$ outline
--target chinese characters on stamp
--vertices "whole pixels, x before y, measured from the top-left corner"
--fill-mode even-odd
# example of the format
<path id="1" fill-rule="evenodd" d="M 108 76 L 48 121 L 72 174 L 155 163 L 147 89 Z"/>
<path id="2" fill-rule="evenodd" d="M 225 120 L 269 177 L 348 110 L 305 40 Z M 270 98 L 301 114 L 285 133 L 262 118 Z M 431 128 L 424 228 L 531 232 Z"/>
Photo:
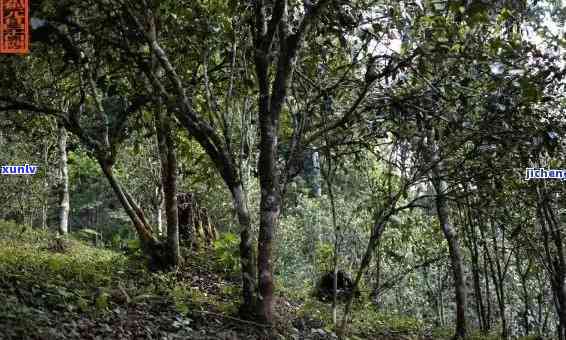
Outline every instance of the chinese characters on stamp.
<path id="1" fill-rule="evenodd" d="M 0 0 L 0 53 L 28 53 L 29 47 L 29 13 L 28 0 Z"/>

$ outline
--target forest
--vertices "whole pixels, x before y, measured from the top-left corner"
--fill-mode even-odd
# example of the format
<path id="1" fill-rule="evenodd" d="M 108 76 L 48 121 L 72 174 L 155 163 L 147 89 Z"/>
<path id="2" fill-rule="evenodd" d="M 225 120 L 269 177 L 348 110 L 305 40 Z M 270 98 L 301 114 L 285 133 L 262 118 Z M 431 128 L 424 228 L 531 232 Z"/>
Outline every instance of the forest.
<path id="1" fill-rule="evenodd" d="M 0 53 L 0 339 L 319 339 L 361 340 L 480 339 L 566 340 L 566 4 L 557 0 L 29 0 L 29 53 Z M 28 1 L 0 0 L 0 31 L 10 29 L 12 7 Z"/>

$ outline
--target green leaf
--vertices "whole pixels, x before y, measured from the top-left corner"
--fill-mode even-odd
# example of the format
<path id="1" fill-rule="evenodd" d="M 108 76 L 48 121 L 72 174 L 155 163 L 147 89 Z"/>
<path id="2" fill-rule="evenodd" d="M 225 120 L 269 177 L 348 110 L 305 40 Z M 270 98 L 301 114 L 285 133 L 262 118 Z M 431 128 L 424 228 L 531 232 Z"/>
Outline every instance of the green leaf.
<path id="1" fill-rule="evenodd" d="M 110 295 L 108 293 L 104 292 L 102 292 L 96 297 L 95 302 L 95 306 L 97 310 L 103 310 L 107 308 L 108 308 L 109 303 L 109 299 Z"/>

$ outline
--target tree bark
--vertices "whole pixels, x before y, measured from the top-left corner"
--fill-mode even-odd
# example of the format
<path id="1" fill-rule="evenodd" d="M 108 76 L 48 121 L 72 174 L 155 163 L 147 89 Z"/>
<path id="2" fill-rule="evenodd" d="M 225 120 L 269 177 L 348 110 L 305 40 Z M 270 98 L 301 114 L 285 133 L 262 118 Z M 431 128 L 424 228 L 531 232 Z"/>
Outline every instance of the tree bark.
<path id="1" fill-rule="evenodd" d="M 155 188 L 156 192 L 157 201 L 155 206 L 156 212 L 156 223 L 157 231 L 159 235 L 163 235 L 164 231 L 163 224 L 163 210 L 165 209 L 164 204 L 165 203 L 164 196 L 163 187 L 161 183 Z"/>
<path id="2" fill-rule="evenodd" d="M 378 245 L 376 249 L 376 258 L 375 281 L 372 294 L 373 294 L 373 298 L 374 306 L 379 309 L 380 309 L 381 302 L 380 297 L 382 269 L 382 260 L 381 247 Z"/>
<path id="3" fill-rule="evenodd" d="M 466 290 L 464 274 L 463 262 L 457 232 L 455 228 L 450 221 L 449 210 L 446 197 L 446 193 L 447 187 L 445 182 L 441 178 L 438 163 L 433 168 L 433 181 L 436 192 L 436 204 L 439 221 L 443 232 L 448 244 L 454 282 L 454 286 L 456 299 L 456 323 L 455 338 L 465 339 L 466 334 Z"/>
<path id="4" fill-rule="evenodd" d="M 432 140 L 430 133 L 429 135 L 429 142 L 433 144 L 431 148 L 432 174 L 432 183 L 436 193 L 436 205 L 437 213 L 440 225 L 448 245 L 454 283 L 456 306 L 456 316 L 455 339 L 463 339 L 466 335 L 466 289 L 462 256 L 456 228 L 451 224 L 448 203 L 446 195 L 447 191 L 447 184 L 442 177 L 443 169 L 436 141 Z"/>
<path id="5" fill-rule="evenodd" d="M 242 291 L 243 303 L 240 307 L 240 314 L 247 316 L 255 312 L 256 304 L 256 298 L 255 294 L 256 288 L 255 279 L 256 281 L 256 267 L 254 249 L 252 243 L 250 218 L 245 195 L 241 183 L 231 188 L 234 205 L 240 226 L 240 255 L 242 282 Z"/>
<path id="6" fill-rule="evenodd" d="M 506 268 L 502 268 L 501 259 L 505 257 L 504 248 L 503 246 L 500 254 L 498 251 L 496 233 L 494 221 L 491 221 L 492 231 L 492 241 L 494 252 L 494 258 L 490 260 L 490 263 L 493 280 L 494 285 L 496 289 L 496 293 L 500 315 L 501 323 L 502 327 L 501 336 L 504 340 L 508 338 L 508 324 L 506 314 L 506 298 L 504 286 L 504 283 Z"/>
<path id="7" fill-rule="evenodd" d="M 64 126 L 60 126 L 59 129 L 58 141 L 59 157 L 59 168 L 61 176 L 60 181 L 60 190 L 59 195 L 60 199 L 59 218 L 59 223 L 58 230 L 59 234 L 67 234 L 69 230 L 68 226 L 70 206 L 69 187 L 68 161 L 67 152 L 67 132 Z"/>
<path id="8" fill-rule="evenodd" d="M 162 185 L 164 197 L 165 210 L 167 223 L 167 260 L 169 266 L 174 267 L 179 265 L 180 257 L 179 228 L 177 194 L 177 162 L 175 149 L 175 145 L 172 134 L 171 119 L 161 107 L 157 107 L 155 114 L 155 118 L 158 141 L 158 147 L 160 156 L 161 164 Z"/>
<path id="9" fill-rule="evenodd" d="M 151 228 L 147 223 L 143 214 L 140 214 L 141 210 L 132 198 L 122 187 L 114 175 L 112 165 L 102 159 L 98 159 L 98 161 L 104 174 L 108 180 L 111 186 L 118 198 L 125 211 L 130 218 L 138 234 L 143 252 L 149 257 L 153 264 L 159 266 L 162 264 L 162 260 L 158 241 L 153 234 Z"/>
<path id="10" fill-rule="evenodd" d="M 489 257 L 489 252 L 484 242 L 483 247 L 483 257 L 484 279 L 485 286 L 486 302 L 486 330 L 488 331 L 491 329 L 492 323 L 491 292 L 490 294 L 491 290 L 489 282 L 489 274 L 490 276 L 488 259 Z"/>
<path id="11" fill-rule="evenodd" d="M 167 244 L 164 265 L 170 267 L 178 267 L 180 260 L 179 227 L 177 195 L 177 163 L 174 139 L 173 138 L 173 127 L 172 118 L 168 111 L 163 107 L 162 98 L 157 97 L 155 111 L 155 125 L 157 132 L 158 145 L 161 167 L 161 178 L 166 219 L 167 221 Z M 158 37 L 157 23 L 154 16 L 148 11 L 147 21 L 149 28 L 149 36 L 152 41 L 157 41 Z M 151 67 L 152 74 L 160 74 L 162 70 L 157 56 L 152 54 Z"/>
<path id="12" fill-rule="evenodd" d="M 478 318 L 478 323 L 481 330 L 486 335 L 488 331 L 486 325 L 486 318 L 481 286 L 480 268 L 479 261 L 479 251 L 476 227 L 472 218 L 472 209 L 466 197 L 466 208 L 463 213 L 466 217 L 464 221 L 462 221 L 463 225 L 466 226 L 465 231 L 467 231 L 469 242 L 467 243 L 471 256 L 471 260 L 473 281 L 474 295 L 476 302 L 476 310 Z"/>
<path id="13" fill-rule="evenodd" d="M 329 164 L 329 171 L 325 176 L 327 183 L 328 187 L 328 191 L 331 204 L 332 221 L 334 233 L 334 250 L 332 262 L 333 270 L 333 279 L 332 314 L 332 318 L 335 329 L 338 327 L 337 318 L 337 308 L 338 300 L 337 302 L 338 286 L 338 276 L 339 236 L 339 227 L 337 221 L 337 215 L 334 196 L 332 187 L 333 183 L 331 178 L 332 174 L 331 164 Z"/>
<path id="14" fill-rule="evenodd" d="M 527 259 L 527 263 L 526 268 L 522 272 L 521 263 L 522 258 L 518 252 L 515 253 L 516 266 L 519 276 L 521 284 L 521 293 L 523 301 L 523 312 L 522 312 L 524 331 L 524 335 L 528 336 L 530 332 L 530 327 L 529 320 L 528 316 L 531 309 L 529 289 L 527 284 L 528 282 L 532 264 L 531 259 Z"/>
<path id="15" fill-rule="evenodd" d="M 280 115 L 287 93 L 299 49 L 306 34 L 329 1 L 321 0 L 307 11 L 295 31 L 291 33 L 287 16 L 288 0 L 279 0 L 274 2 L 270 19 L 267 21 L 267 10 L 265 2 L 260 0 L 255 2 L 254 42 L 255 52 L 254 58 L 256 75 L 259 89 L 258 107 L 260 127 L 259 156 L 258 170 L 261 190 L 260 213 L 260 228 L 258 240 L 258 313 L 261 320 L 272 323 L 272 313 L 273 293 L 274 289 L 271 258 L 273 237 L 281 209 L 281 188 L 280 175 L 277 166 L 277 153 Z M 276 64 L 271 61 L 271 55 L 276 51 L 278 55 Z M 271 82 L 270 70 L 272 66 L 275 71 Z M 274 43 L 277 35 L 277 44 Z"/>
<path id="16" fill-rule="evenodd" d="M 450 210 L 448 205 L 447 194 L 448 186 L 443 177 L 444 173 L 444 163 L 441 157 L 438 142 L 439 138 L 437 135 L 439 131 L 435 131 L 426 121 L 426 138 L 425 145 L 426 151 L 425 158 L 428 162 L 431 169 L 431 181 L 436 193 L 436 206 L 437 214 L 441 228 L 448 245 L 453 278 L 456 304 L 456 321 L 454 339 L 464 339 L 467 333 L 466 324 L 466 290 L 463 260 L 457 232 L 456 228 L 452 225 L 450 217 Z"/>
<path id="17" fill-rule="evenodd" d="M 274 119 L 265 113 L 260 116 L 261 123 L 259 167 L 259 174 L 261 191 L 260 210 L 260 227 L 258 239 L 258 290 L 259 294 L 258 299 L 258 315 L 263 322 L 272 323 L 272 311 L 274 287 L 272 268 L 272 242 L 280 211 L 281 199 L 279 192 L 279 178 L 277 168 L 277 152 L 278 118 Z"/>

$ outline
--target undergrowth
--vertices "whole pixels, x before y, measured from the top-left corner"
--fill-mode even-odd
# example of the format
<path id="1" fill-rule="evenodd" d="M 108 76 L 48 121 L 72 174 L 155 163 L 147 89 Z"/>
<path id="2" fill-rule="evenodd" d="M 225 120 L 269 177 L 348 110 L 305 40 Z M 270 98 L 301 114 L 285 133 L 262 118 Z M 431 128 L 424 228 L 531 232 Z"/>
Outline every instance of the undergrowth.
<path id="1" fill-rule="evenodd" d="M 170 339 L 192 338 L 199 327 L 208 327 L 206 332 L 222 332 L 213 328 L 227 329 L 226 323 L 238 328 L 237 332 L 249 332 L 239 338 L 256 339 L 257 329 L 235 321 L 240 301 L 240 285 L 234 275 L 238 269 L 236 239 L 230 235 L 220 238 L 211 250 L 202 250 L 198 253 L 184 252 L 188 259 L 183 267 L 174 272 L 160 273 L 149 273 L 140 257 L 94 246 L 74 236 L 59 237 L 49 232 L 22 227 L 12 223 L 0 221 L 0 328 L 6 333 L 2 339 L 41 338 L 54 339 L 81 339 L 94 333 L 101 338 L 128 338 L 151 339 L 158 335 Z M 280 339 L 313 338 L 325 333 L 325 339 L 333 339 L 334 330 L 331 306 L 313 299 L 310 288 L 299 289 L 286 287 L 283 278 L 278 278 L 279 296 L 276 301 Z M 432 329 L 421 320 L 377 309 L 365 299 L 361 298 L 353 306 L 349 339 L 449 339 L 452 329 Z M 496 339 L 498 335 L 489 336 L 472 334 L 470 339 Z M 342 315 L 343 303 L 338 308 L 339 321 Z"/>
<path id="2" fill-rule="evenodd" d="M 157 312 L 160 317 L 169 319 L 161 321 L 167 331 L 183 335 L 174 325 L 185 325 L 191 312 L 207 309 L 222 310 L 233 310 L 231 303 L 226 303 L 206 291 L 220 284 L 225 291 L 235 290 L 227 284 L 216 282 L 220 278 L 209 275 L 205 278 L 192 274 L 195 267 L 203 268 L 206 273 L 215 266 L 204 262 L 210 257 L 191 254 L 190 268 L 181 268 L 176 272 L 152 273 L 147 271 L 144 263 L 139 257 L 126 255 L 116 251 L 93 246 L 72 235 L 60 237 L 46 231 L 24 228 L 13 223 L 0 221 L 0 324 L 3 330 L 10 330 L 2 336 L 15 339 L 32 337 L 47 338 L 59 338 L 49 333 L 54 322 L 66 327 L 68 321 L 75 328 L 82 328 L 87 319 L 105 323 L 120 322 L 124 320 L 111 320 L 117 316 L 131 318 L 132 310 L 137 312 L 139 317 L 155 319 L 153 313 Z M 101 327 L 113 335 L 116 330 L 104 323 Z M 76 338 L 82 338 L 82 330 L 75 329 Z M 130 320 L 126 320 L 126 327 L 130 327 Z M 127 334 L 134 331 L 124 330 Z"/>

